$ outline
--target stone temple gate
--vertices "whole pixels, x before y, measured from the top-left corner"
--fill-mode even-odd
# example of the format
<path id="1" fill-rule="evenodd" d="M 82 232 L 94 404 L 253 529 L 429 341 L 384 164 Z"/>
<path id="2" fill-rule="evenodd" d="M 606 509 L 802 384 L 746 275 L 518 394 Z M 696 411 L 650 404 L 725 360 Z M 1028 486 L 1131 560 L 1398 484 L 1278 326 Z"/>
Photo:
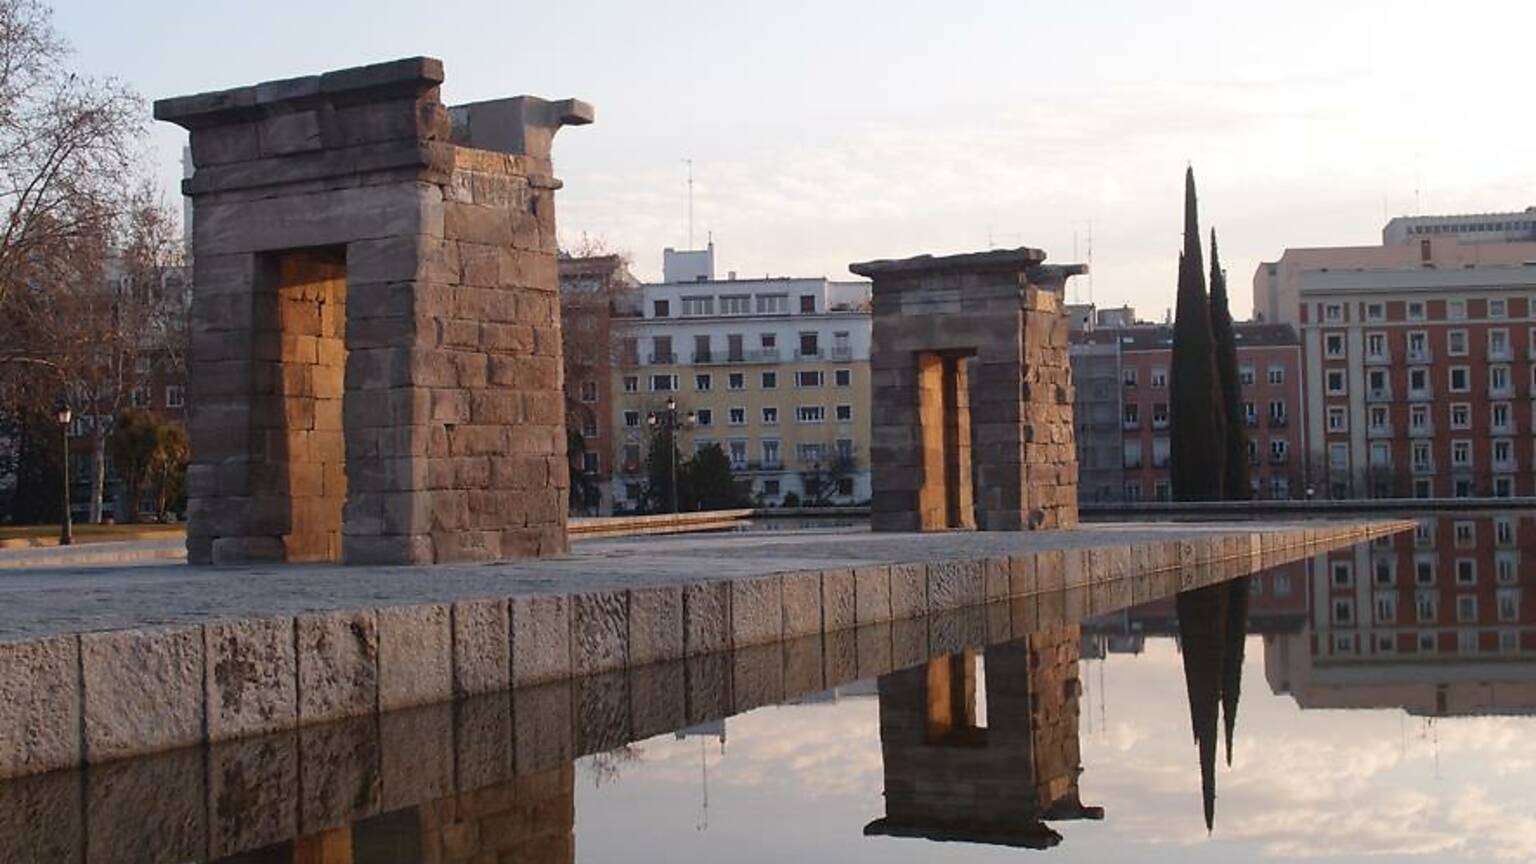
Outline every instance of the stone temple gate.
<path id="1" fill-rule="evenodd" d="M 872 526 L 875 531 L 1010 530 L 1071 527 L 1077 523 L 1077 480 L 1067 322 L 1061 302 L 1065 278 L 1086 272 L 1085 265 L 1046 266 L 1042 250 L 1021 248 L 969 254 L 854 263 L 849 269 L 873 280 L 872 387 Z"/>
<path id="2" fill-rule="evenodd" d="M 440 101 L 441 61 L 416 58 L 156 102 L 155 117 L 189 129 L 194 173 L 183 185 L 193 202 L 193 273 L 188 554 L 192 563 L 343 560 L 355 564 L 415 564 L 558 554 L 566 549 L 567 478 L 562 389 L 552 138 L 562 125 L 592 122 L 589 104 L 522 97 L 447 108 Z"/>

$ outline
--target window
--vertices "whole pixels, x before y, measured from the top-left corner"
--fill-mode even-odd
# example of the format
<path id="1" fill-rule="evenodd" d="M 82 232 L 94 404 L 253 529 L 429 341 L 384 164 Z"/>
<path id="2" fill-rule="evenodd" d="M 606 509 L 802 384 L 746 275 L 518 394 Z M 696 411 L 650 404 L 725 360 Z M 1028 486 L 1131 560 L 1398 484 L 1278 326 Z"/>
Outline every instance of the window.
<path id="1" fill-rule="evenodd" d="M 639 469 L 641 461 L 641 449 L 639 444 L 626 444 L 623 448 L 624 471 L 633 472 Z M 638 500 L 640 493 L 638 484 L 626 484 L 626 499 L 633 501 Z"/>
<path id="2" fill-rule="evenodd" d="M 1323 311 L 1323 320 L 1333 322 L 1343 321 L 1343 308 L 1341 304 L 1325 304 Z"/>
<path id="3" fill-rule="evenodd" d="M 1369 456 L 1369 464 L 1376 468 L 1391 468 L 1390 442 L 1376 441 L 1370 443 Z M 1383 495 L 1377 497 L 1387 497 Z"/>
<path id="4" fill-rule="evenodd" d="M 1330 406 L 1327 410 L 1327 430 L 1330 432 L 1346 432 L 1348 427 L 1347 420 L 1347 408 L 1340 406 Z"/>
<path id="5" fill-rule="evenodd" d="M 640 412 L 637 410 L 627 410 L 623 412 L 623 422 L 625 427 L 630 428 L 637 428 L 640 424 Z"/>
<path id="6" fill-rule="evenodd" d="M 1509 469 L 1513 467 L 1513 442 L 1508 439 L 1494 439 L 1492 443 L 1492 459 L 1495 469 Z"/>
<path id="7" fill-rule="evenodd" d="M 825 419 L 825 410 L 824 406 L 814 405 L 816 406 L 798 406 L 796 409 L 796 416 L 797 422 L 804 424 L 817 423 L 822 423 Z"/>
<path id="8" fill-rule="evenodd" d="M 772 332 L 765 332 L 760 334 L 760 347 L 766 350 L 772 349 L 776 350 L 777 346 L 776 339 L 776 334 Z"/>
<path id="9" fill-rule="evenodd" d="M 780 480 L 775 479 L 770 480 L 764 480 L 762 483 L 762 493 L 766 496 L 776 496 L 780 494 L 781 488 Z"/>
<path id="10" fill-rule="evenodd" d="M 1167 403 L 1154 403 L 1152 407 L 1152 423 L 1154 429 L 1166 429 L 1169 424 L 1169 409 Z"/>
<path id="11" fill-rule="evenodd" d="M 799 344 L 798 357 L 816 359 L 822 354 L 819 348 L 819 335 L 815 332 L 807 331 L 799 333 Z"/>
<path id="12" fill-rule="evenodd" d="M 853 439 L 849 438 L 839 438 L 834 442 L 837 455 L 840 460 L 849 461 L 853 460 L 855 453 L 855 443 Z M 851 493 L 840 493 L 842 494 L 852 494 Z"/>
<path id="13" fill-rule="evenodd" d="M 714 306 L 714 296 L 686 296 L 681 298 L 681 313 L 683 317 L 712 315 Z"/>
<path id="14" fill-rule="evenodd" d="M 1374 594 L 1374 619 L 1376 623 L 1390 624 L 1396 622 L 1396 593 L 1391 591 L 1379 591 Z"/>
<path id="15" fill-rule="evenodd" d="M 1389 429 L 1389 414 L 1387 408 L 1381 405 L 1371 405 L 1368 411 L 1368 428 L 1372 431 L 1379 432 Z"/>
<path id="16" fill-rule="evenodd" d="M 840 404 L 835 406 L 834 411 L 835 420 L 842 422 L 852 421 L 853 417 L 853 409 L 851 404 Z"/>
<path id="17" fill-rule="evenodd" d="M 596 419 L 593 415 L 582 418 L 581 425 L 581 433 L 584 438 L 590 439 L 598 436 L 598 427 Z"/>
<path id="18" fill-rule="evenodd" d="M 728 424 L 737 426 L 747 424 L 746 415 L 747 411 L 745 407 L 730 407 L 728 410 Z"/>
<path id="19" fill-rule="evenodd" d="M 1489 379 L 1489 389 L 1490 395 L 1511 395 L 1511 383 L 1509 366 L 1504 365 L 1490 365 L 1488 369 Z"/>
<path id="20" fill-rule="evenodd" d="M 1466 356 L 1468 353 L 1468 339 L 1466 330 L 1456 329 L 1447 332 L 1447 353 L 1452 356 Z"/>
<path id="21" fill-rule="evenodd" d="M 1122 382 L 1125 387 L 1135 387 L 1138 383 L 1138 370 L 1134 367 L 1125 367 L 1122 371 Z"/>
<path id="22" fill-rule="evenodd" d="M 167 385 L 165 389 L 165 406 L 168 408 L 182 408 L 185 404 L 185 387 L 182 385 Z"/>
<path id="23" fill-rule="evenodd" d="M 1380 586 L 1389 586 L 1395 584 L 1395 559 L 1387 556 L 1380 556 L 1373 559 L 1372 566 L 1372 576 L 1373 584 Z"/>
<path id="24" fill-rule="evenodd" d="M 650 376 L 650 390 L 653 392 L 669 392 L 677 390 L 677 376 L 672 374 L 654 374 Z"/>
<path id="25" fill-rule="evenodd" d="M 1450 416 L 1450 428 L 1454 430 L 1461 430 L 1470 429 L 1470 403 L 1452 403 L 1449 410 Z"/>
<path id="26" fill-rule="evenodd" d="M 1454 299 L 1446 301 L 1446 310 L 1447 318 L 1451 320 L 1464 320 L 1467 316 L 1467 308 L 1465 299 Z"/>
<path id="27" fill-rule="evenodd" d="M 1470 391 L 1470 371 L 1468 366 L 1451 366 L 1448 371 L 1448 385 L 1450 392 L 1464 393 Z"/>
<path id="28" fill-rule="evenodd" d="M 1415 584 L 1419 586 L 1431 586 L 1435 585 L 1436 565 L 1436 558 L 1432 555 L 1421 555 L 1415 556 Z"/>
<path id="29" fill-rule="evenodd" d="M 1128 402 L 1123 405 L 1123 427 L 1126 429 L 1135 429 L 1139 427 L 1139 404 L 1134 402 Z"/>
<path id="30" fill-rule="evenodd" d="M 1406 305 L 1406 317 L 1410 320 L 1424 320 L 1426 317 L 1425 304 L 1421 301 L 1409 301 Z"/>
<path id="31" fill-rule="evenodd" d="M 638 376 L 630 375 L 625 375 L 622 381 L 623 387 L 623 391 L 627 393 L 635 393 L 639 391 L 639 381 Z"/>
<path id="32" fill-rule="evenodd" d="M 1243 364 L 1239 370 L 1239 376 L 1240 384 L 1244 386 L 1250 386 L 1254 384 L 1256 380 L 1256 368 L 1248 364 Z"/>
<path id="33" fill-rule="evenodd" d="M 756 310 L 758 314 L 786 314 L 788 310 L 788 296 L 784 294 L 777 294 L 763 295 L 755 295 Z"/>
<path id="34" fill-rule="evenodd" d="M 1427 333 L 1423 331 L 1412 331 L 1407 334 L 1407 353 L 1409 362 L 1426 362 L 1429 358 Z"/>
<path id="35" fill-rule="evenodd" d="M 1508 329 L 1489 329 L 1488 334 L 1488 353 L 1490 359 L 1508 359 L 1510 355 L 1510 346 Z"/>
<path id="36" fill-rule="evenodd" d="M 1434 623 L 1438 618 L 1438 597 L 1435 591 L 1415 591 L 1416 623 Z"/>
<path id="37" fill-rule="evenodd" d="M 1385 304 L 1378 302 L 1365 304 L 1365 319 L 1368 321 L 1380 321 L 1385 320 Z"/>
<path id="38" fill-rule="evenodd" d="M 1159 468 L 1165 468 L 1169 466 L 1170 454 L 1170 442 L 1168 438 L 1164 437 L 1158 437 L 1153 439 L 1152 446 L 1152 456 L 1153 466 Z"/>
<path id="39" fill-rule="evenodd" d="M 834 385 L 838 387 L 847 387 L 851 386 L 852 374 L 852 370 L 844 368 L 834 369 Z"/>
<path id="40" fill-rule="evenodd" d="M 712 385 L 712 375 L 708 373 L 695 374 L 695 387 L 696 391 L 704 392 L 710 390 Z"/>
<path id="41" fill-rule="evenodd" d="M 1471 548 L 1475 546 L 1476 537 L 1475 522 L 1469 521 L 1456 521 L 1453 527 L 1454 544 L 1456 548 Z"/>
<path id="42" fill-rule="evenodd" d="M 1150 387 L 1161 389 L 1167 387 L 1167 372 L 1166 368 L 1160 367 L 1156 367 L 1151 370 L 1150 377 Z"/>
<path id="43" fill-rule="evenodd" d="M 1476 595 L 1463 595 L 1456 596 L 1456 615 L 1458 623 L 1476 623 L 1478 619 L 1478 605 Z"/>
<path id="44" fill-rule="evenodd" d="M 1329 465 L 1336 472 L 1343 472 L 1349 469 L 1349 445 L 1345 443 L 1334 443 L 1329 446 Z"/>
<path id="45" fill-rule="evenodd" d="M 1384 359 L 1388 357 L 1387 338 L 1386 333 L 1373 332 L 1366 335 L 1366 353 L 1369 358 L 1376 359 Z"/>
<path id="46" fill-rule="evenodd" d="M 776 389 L 777 385 L 777 371 L 763 371 L 760 376 L 760 385 L 762 389 L 767 390 Z"/>
<path id="47" fill-rule="evenodd" d="M 1429 441 L 1413 441 L 1410 445 L 1410 451 L 1412 470 L 1421 473 L 1426 473 L 1434 470 Z"/>
<path id="48" fill-rule="evenodd" d="M 1270 366 L 1268 369 L 1268 383 L 1271 385 L 1283 385 L 1286 379 L 1286 369 L 1282 366 Z"/>
<path id="49" fill-rule="evenodd" d="M 1504 585 L 1515 584 L 1518 580 L 1518 573 L 1519 553 L 1514 551 L 1499 551 L 1495 557 L 1495 580 L 1497 584 Z"/>
<path id="50" fill-rule="evenodd" d="M 1496 597 L 1498 621 L 1503 622 L 1515 622 L 1519 620 L 1520 593 L 1518 589 L 1506 589 L 1497 590 Z"/>
<path id="51" fill-rule="evenodd" d="M 728 373 L 728 389 L 734 391 L 745 390 L 745 378 L 744 373 L 736 372 Z"/>
<path id="52" fill-rule="evenodd" d="M 582 468 L 585 473 L 594 474 L 600 472 L 600 463 L 599 454 L 594 452 L 584 452 L 582 455 Z"/>
<path id="53" fill-rule="evenodd" d="M 732 467 L 738 469 L 745 467 L 747 460 L 747 442 L 742 439 L 730 439 L 727 445 L 727 451 Z"/>
<path id="54" fill-rule="evenodd" d="M 1341 369 L 1328 369 L 1326 372 L 1326 391 L 1328 395 L 1346 395 L 1346 383 L 1345 370 Z"/>
<path id="55" fill-rule="evenodd" d="M 1140 440 L 1128 440 L 1123 442 L 1123 467 L 1128 468 L 1140 468 L 1142 464 L 1142 449 Z"/>
<path id="56" fill-rule="evenodd" d="M 1429 370 L 1424 367 L 1409 368 L 1408 377 L 1410 396 L 1421 398 L 1429 396 Z"/>
<path id="57" fill-rule="evenodd" d="M 1354 611 L 1354 602 L 1352 598 L 1341 598 L 1334 598 L 1332 621 L 1338 625 L 1351 625 L 1355 622 Z"/>
<path id="58" fill-rule="evenodd" d="M 1421 404 L 1410 405 L 1409 416 L 1409 422 L 1410 430 L 1414 432 L 1427 432 L 1429 423 L 1428 412 L 1428 406 Z"/>
<path id="59" fill-rule="evenodd" d="M 816 311 L 816 299 L 815 295 L 800 295 L 799 300 L 799 311 L 803 314 L 814 314 Z"/>
<path id="60" fill-rule="evenodd" d="M 665 318 L 670 316 L 670 304 L 668 299 L 658 299 L 653 301 L 653 317 Z"/>
<path id="61" fill-rule="evenodd" d="M 1499 402 L 1490 404 L 1490 422 L 1491 430 L 1495 432 L 1511 432 L 1511 411 L 1510 404 L 1506 402 Z"/>
<path id="62" fill-rule="evenodd" d="M 778 408 L 773 406 L 766 406 L 761 409 L 762 424 L 767 425 L 776 425 L 779 421 Z"/>
<path id="63" fill-rule="evenodd" d="M 1331 563 L 1330 569 L 1332 586 L 1337 588 L 1350 587 L 1353 583 L 1353 565 L 1351 561 L 1337 560 Z"/>
<path id="64" fill-rule="evenodd" d="M 798 370 L 796 373 L 796 386 L 802 388 L 818 388 L 823 385 L 824 375 L 821 370 Z"/>
<path id="65" fill-rule="evenodd" d="M 1257 411 L 1255 403 L 1247 400 L 1243 405 L 1245 424 L 1250 428 L 1256 427 L 1258 423 Z"/>
<path id="66" fill-rule="evenodd" d="M 762 461 L 765 466 L 777 466 L 781 464 L 782 459 L 781 454 L 780 441 L 776 439 L 762 439 L 760 443 L 762 456 Z"/>
<path id="67" fill-rule="evenodd" d="M 712 426 L 713 416 L 712 409 L 698 409 L 695 414 L 695 422 L 698 427 L 708 427 Z"/>
<path id="68" fill-rule="evenodd" d="M 1502 298 L 1495 298 L 1487 300 L 1487 317 L 1495 319 L 1502 319 L 1507 317 L 1507 300 Z"/>
<path id="69" fill-rule="evenodd" d="M 1325 333 L 1325 355 L 1329 358 L 1343 358 L 1345 355 L 1345 339 L 1343 333 L 1335 332 Z"/>
<path id="70" fill-rule="evenodd" d="M 1473 465 L 1471 440 L 1460 439 L 1451 441 L 1451 464 L 1456 467 L 1469 467 Z"/>
<path id="71" fill-rule="evenodd" d="M 796 446 L 796 455 L 799 462 L 806 463 L 818 463 L 823 459 L 825 450 L 824 446 L 819 443 L 801 443 Z"/>
<path id="72" fill-rule="evenodd" d="M 1476 560 L 1471 558 L 1458 558 L 1455 562 L 1455 581 L 1458 586 L 1468 586 L 1475 585 L 1477 581 L 1476 566 Z"/>
<path id="73" fill-rule="evenodd" d="M 720 295 L 720 315 L 746 315 L 751 313 L 752 309 L 751 298 L 747 295 Z"/>
<path id="74" fill-rule="evenodd" d="M 1496 545 L 1509 546 L 1515 543 L 1515 523 L 1510 517 L 1499 517 L 1493 521 Z"/>
<path id="75" fill-rule="evenodd" d="M 1508 476 L 1497 476 L 1493 478 L 1493 497 L 1502 498 L 1506 498 L 1513 497 L 1514 489 L 1514 481 L 1512 477 Z"/>

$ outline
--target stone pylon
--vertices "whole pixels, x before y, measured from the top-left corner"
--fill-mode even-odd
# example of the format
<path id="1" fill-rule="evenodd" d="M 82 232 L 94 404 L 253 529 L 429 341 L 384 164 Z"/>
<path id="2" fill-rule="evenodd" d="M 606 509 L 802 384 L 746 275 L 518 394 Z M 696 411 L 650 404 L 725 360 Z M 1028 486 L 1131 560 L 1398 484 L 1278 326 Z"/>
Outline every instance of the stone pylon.
<path id="1" fill-rule="evenodd" d="M 443 64 L 432 58 L 416 58 L 156 102 L 155 117 L 188 128 L 194 172 L 183 184 L 192 201 L 193 288 L 190 365 L 189 559 L 194 563 L 338 560 L 359 564 L 423 564 L 557 554 L 564 551 L 567 490 L 554 201 L 551 142 L 560 126 L 592 122 L 590 105 L 524 97 L 446 108 L 439 99 Z"/>

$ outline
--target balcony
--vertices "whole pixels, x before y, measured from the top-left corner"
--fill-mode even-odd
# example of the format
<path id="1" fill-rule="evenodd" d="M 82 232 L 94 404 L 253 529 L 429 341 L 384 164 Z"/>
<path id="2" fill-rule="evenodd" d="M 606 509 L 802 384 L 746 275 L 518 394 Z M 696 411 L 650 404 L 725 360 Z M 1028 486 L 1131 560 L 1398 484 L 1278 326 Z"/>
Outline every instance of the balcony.
<path id="1" fill-rule="evenodd" d="M 1364 358 L 1365 365 L 1389 365 L 1394 361 L 1390 353 L 1367 353 Z"/>
<path id="2" fill-rule="evenodd" d="M 1140 458 L 1132 459 L 1127 458 L 1123 462 L 1123 468 L 1128 469 L 1140 469 L 1142 466 L 1142 461 Z"/>
<path id="3" fill-rule="evenodd" d="M 1166 430 L 1169 426 L 1169 421 L 1167 417 L 1159 418 L 1154 416 L 1152 420 L 1152 430 Z"/>
<path id="4" fill-rule="evenodd" d="M 795 353 L 796 359 L 803 360 L 820 360 L 825 359 L 826 352 L 822 349 L 818 348 L 809 348 L 801 347 Z"/>
<path id="5" fill-rule="evenodd" d="M 695 352 L 693 363 L 698 364 L 730 364 L 753 363 L 776 363 L 780 361 L 780 352 L 778 348 L 766 348 L 752 351 L 730 350 L 723 353 L 719 352 Z"/>
<path id="6" fill-rule="evenodd" d="M 1135 419 L 1124 419 L 1122 422 L 1122 430 L 1127 431 L 1135 431 L 1140 429 L 1141 424 L 1139 418 Z"/>
<path id="7" fill-rule="evenodd" d="M 1510 362 L 1513 358 L 1513 352 L 1511 347 L 1507 344 L 1501 347 L 1496 347 L 1490 346 L 1487 352 L 1487 360 L 1490 362 Z"/>
<path id="8" fill-rule="evenodd" d="M 834 346 L 830 352 L 831 359 L 835 361 L 844 361 L 853 359 L 853 350 L 851 346 Z"/>
<path id="9" fill-rule="evenodd" d="M 1433 388 L 1425 388 L 1415 389 L 1409 388 L 1407 398 L 1409 402 L 1421 402 L 1434 401 Z"/>
<path id="10" fill-rule="evenodd" d="M 1375 388 L 1368 388 L 1365 400 L 1369 403 L 1382 403 L 1392 401 L 1392 391 L 1390 387 L 1379 387 Z"/>
<path id="11" fill-rule="evenodd" d="M 1431 420 L 1417 424 L 1411 424 L 1408 428 L 1408 437 L 1413 438 L 1426 438 L 1433 437 L 1434 433 L 1434 424 Z"/>
<path id="12" fill-rule="evenodd" d="M 692 362 L 695 364 L 706 364 L 712 362 L 712 357 L 717 356 L 712 351 L 707 350 L 703 351 L 695 351 L 692 355 Z"/>
<path id="13" fill-rule="evenodd" d="M 1515 396 L 1514 387 L 1506 383 L 1504 386 L 1495 386 L 1490 384 L 1488 388 L 1488 397 L 1492 399 L 1509 399 Z"/>
<path id="14" fill-rule="evenodd" d="M 1389 438 L 1393 437 L 1393 425 L 1389 423 L 1383 424 L 1369 425 L 1367 428 L 1367 438 L 1372 439 Z"/>
<path id="15" fill-rule="evenodd" d="M 1280 452 L 1271 451 L 1269 454 L 1269 464 L 1278 466 L 1288 464 L 1289 460 L 1289 450 Z"/>
<path id="16" fill-rule="evenodd" d="M 1430 364 L 1434 362 L 1434 352 L 1428 348 L 1420 349 L 1415 349 L 1411 348 L 1407 351 L 1406 360 L 1409 364 Z"/>
<path id="17" fill-rule="evenodd" d="M 1413 474 L 1418 475 L 1431 475 L 1435 473 L 1434 461 L 1432 459 L 1423 461 L 1413 461 L 1411 469 Z"/>
<path id="18" fill-rule="evenodd" d="M 1247 415 L 1245 418 L 1245 426 L 1250 429 L 1258 429 L 1259 423 L 1257 415 Z"/>
<path id="19" fill-rule="evenodd" d="M 1268 421 L 1267 426 L 1271 429 L 1283 429 L 1287 427 L 1289 418 L 1285 415 L 1278 415 L 1270 414 L 1267 419 Z"/>
<path id="20" fill-rule="evenodd" d="M 647 358 L 649 365 L 669 365 L 677 363 L 677 354 L 668 352 L 666 353 L 650 353 Z"/>

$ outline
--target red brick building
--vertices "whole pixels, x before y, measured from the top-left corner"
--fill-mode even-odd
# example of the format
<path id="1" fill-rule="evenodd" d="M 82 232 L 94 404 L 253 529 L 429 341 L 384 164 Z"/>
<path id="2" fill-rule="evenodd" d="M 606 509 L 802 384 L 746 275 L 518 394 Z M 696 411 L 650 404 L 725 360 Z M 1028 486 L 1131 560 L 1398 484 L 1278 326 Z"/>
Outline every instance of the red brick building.
<path id="1" fill-rule="evenodd" d="M 571 457 L 581 461 L 572 468 L 584 472 L 595 498 L 587 502 L 579 501 L 573 485 L 572 511 L 582 516 L 612 513 L 611 482 L 616 445 L 611 439 L 613 428 L 612 368 L 617 354 L 612 320 L 626 301 L 626 291 L 638 284 L 621 255 L 580 256 L 559 259 L 565 396 L 567 407 L 568 434 L 580 434 L 583 447 Z"/>

